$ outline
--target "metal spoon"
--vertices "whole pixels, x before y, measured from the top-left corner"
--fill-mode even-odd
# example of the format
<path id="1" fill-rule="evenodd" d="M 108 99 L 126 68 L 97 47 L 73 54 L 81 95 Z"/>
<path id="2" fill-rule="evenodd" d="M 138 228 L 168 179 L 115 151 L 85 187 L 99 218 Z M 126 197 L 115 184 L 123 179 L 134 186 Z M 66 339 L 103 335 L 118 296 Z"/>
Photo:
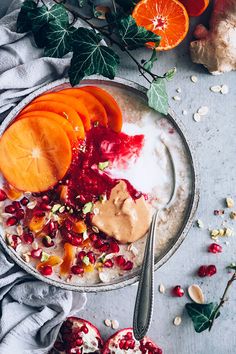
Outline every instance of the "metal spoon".
<path id="1" fill-rule="evenodd" d="M 173 187 L 169 198 L 167 202 L 156 210 L 153 216 L 148 235 L 145 249 L 142 267 L 139 282 L 136 299 L 134 312 L 133 323 L 133 327 L 134 335 L 137 340 L 141 340 L 145 336 L 149 329 L 152 317 L 153 312 L 154 292 L 154 246 L 156 226 L 157 220 L 160 212 L 170 206 L 175 197 L 176 191 L 176 172 L 173 159 L 169 149 L 163 141 L 163 143 L 167 152 L 170 162 L 172 173 L 173 183 Z"/>

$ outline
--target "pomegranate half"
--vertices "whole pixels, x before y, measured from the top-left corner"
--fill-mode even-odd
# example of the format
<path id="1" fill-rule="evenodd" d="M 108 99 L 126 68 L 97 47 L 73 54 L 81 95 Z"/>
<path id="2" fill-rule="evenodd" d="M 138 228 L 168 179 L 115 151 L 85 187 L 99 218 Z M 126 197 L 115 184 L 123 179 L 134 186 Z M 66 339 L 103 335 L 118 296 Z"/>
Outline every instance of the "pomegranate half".
<path id="1" fill-rule="evenodd" d="M 117 332 L 108 339 L 105 344 L 103 349 L 102 354 L 119 354 L 123 353 L 150 354 L 162 354 L 162 349 L 157 346 L 150 338 L 146 337 L 141 341 L 137 341 L 134 337 L 132 328 L 127 328 L 121 330 Z"/>
<path id="2" fill-rule="evenodd" d="M 87 321 L 83 319 L 75 317 L 69 317 L 63 324 L 60 330 L 58 337 L 50 354 L 72 354 L 93 353 L 98 354 L 102 353 L 103 340 L 102 339 L 99 331 L 94 325 Z"/>

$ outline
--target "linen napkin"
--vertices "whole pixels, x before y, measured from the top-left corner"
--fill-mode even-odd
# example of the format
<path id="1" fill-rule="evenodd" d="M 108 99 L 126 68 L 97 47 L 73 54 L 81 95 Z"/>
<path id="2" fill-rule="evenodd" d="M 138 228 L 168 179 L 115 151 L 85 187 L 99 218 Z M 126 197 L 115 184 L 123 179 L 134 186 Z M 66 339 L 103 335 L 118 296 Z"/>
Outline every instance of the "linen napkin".
<path id="1" fill-rule="evenodd" d="M 47 354 L 57 336 L 61 324 L 66 317 L 76 313 L 84 307 L 86 302 L 86 295 L 74 293 L 60 289 L 37 280 L 20 269 L 0 248 L 0 354 Z M 16 32 L 16 22 L 22 0 L 9 1 L 9 7 L 6 15 L 0 19 L 0 114 L 0 123 L 4 118 L 8 110 L 15 106 L 22 98 L 45 84 L 65 76 L 68 70 L 69 56 L 62 59 L 42 57 L 44 51 L 36 47 L 31 34 L 20 34 Z"/>

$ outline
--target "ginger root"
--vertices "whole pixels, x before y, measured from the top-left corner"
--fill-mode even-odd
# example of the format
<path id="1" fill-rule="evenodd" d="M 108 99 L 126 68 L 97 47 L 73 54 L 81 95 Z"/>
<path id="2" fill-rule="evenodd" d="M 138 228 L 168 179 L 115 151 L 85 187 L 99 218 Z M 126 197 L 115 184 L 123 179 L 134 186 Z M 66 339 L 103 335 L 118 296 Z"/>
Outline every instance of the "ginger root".
<path id="1" fill-rule="evenodd" d="M 215 0 L 214 8 L 210 22 L 210 31 L 202 25 L 198 25 L 195 30 L 194 36 L 198 39 L 190 43 L 190 49 L 192 60 L 193 62 L 203 64 L 209 71 L 211 73 L 215 75 L 233 70 L 236 70 L 236 0 Z"/>

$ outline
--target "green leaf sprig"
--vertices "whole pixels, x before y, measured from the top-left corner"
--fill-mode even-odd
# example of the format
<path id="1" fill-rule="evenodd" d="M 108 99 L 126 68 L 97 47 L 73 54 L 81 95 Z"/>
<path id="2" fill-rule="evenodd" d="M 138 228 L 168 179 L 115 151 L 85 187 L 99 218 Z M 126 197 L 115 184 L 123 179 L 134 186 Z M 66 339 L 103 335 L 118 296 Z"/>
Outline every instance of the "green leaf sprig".
<path id="1" fill-rule="evenodd" d="M 121 0 L 113 1 L 113 10 L 106 14 L 106 24 L 101 26 L 96 24 L 82 14 L 80 8 L 84 5 L 85 1 L 79 1 L 78 6 L 74 6 L 69 4 L 65 1 L 54 0 L 55 4 L 51 6 L 46 5 L 43 0 L 25 0 L 18 15 L 17 24 L 17 28 L 18 32 L 32 32 L 37 46 L 44 49 L 44 56 L 62 58 L 69 52 L 73 53 L 69 70 L 69 78 L 72 85 L 77 85 L 85 77 L 95 74 L 99 74 L 110 79 L 114 79 L 120 60 L 118 53 L 113 48 L 117 47 L 128 55 L 137 66 L 139 73 L 145 78 L 149 85 L 147 93 L 149 106 L 161 113 L 168 114 L 168 96 L 166 90 L 166 81 L 172 79 L 176 71 L 175 68 L 168 71 L 162 76 L 157 75 L 152 71 L 154 63 L 157 61 L 157 53 L 155 49 L 159 44 L 161 39 L 159 36 L 137 25 L 135 20 L 130 14 L 133 6 L 138 2 L 134 0 L 125 1 Z M 131 52 L 135 49 L 146 46 L 151 42 L 154 46 L 150 59 L 140 63 Z M 74 22 L 78 18 L 85 22 L 90 28 L 79 27 L 75 29 Z M 93 2 L 88 1 L 91 7 L 91 13 L 95 14 Z M 104 45 L 104 39 L 110 42 L 108 46 Z M 69 13 L 73 15 L 73 20 L 70 21 Z"/>
<path id="2" fill-rule="evenodd" d="M 236 279 L 236 264 L 231 264 L 226 268 L 230 270 L 234 270 L 232 277 L 228 281 L 222 296 L 218 304 L 213 302 L 206 304 L 188 303 L 185 305 L 188 315 L 192 319 L 195 331 L 199 333 L 208 329 L 210 331 L 215 321 L 220 315 L 220 310 L 223 306 L 227 300 L 227 296 L 229 289 L 232 284 Z"/>

